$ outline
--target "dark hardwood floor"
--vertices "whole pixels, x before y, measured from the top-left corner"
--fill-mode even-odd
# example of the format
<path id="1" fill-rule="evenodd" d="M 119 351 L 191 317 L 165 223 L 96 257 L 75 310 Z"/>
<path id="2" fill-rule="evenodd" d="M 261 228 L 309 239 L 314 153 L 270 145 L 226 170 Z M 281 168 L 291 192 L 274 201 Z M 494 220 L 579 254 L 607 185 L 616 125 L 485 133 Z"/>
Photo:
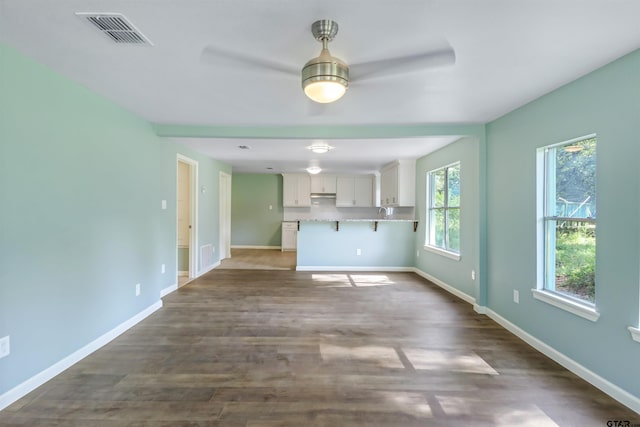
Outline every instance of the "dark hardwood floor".
<path id="1" fill-rule="evenodd" d="M 412 273 L 320 273 L 285 271 L 214 270 L 164 298 L 164 307 L 118 338 L 0 413 L 1 426 L 59 425 L 64 426 L 228 426 L 265 427 L 282 426 L 606 426 L 608 420 L 626 420 L 640 424 L 640 417 L 527 345 L 486 317 L 475 313 L 471 306 Z"/>

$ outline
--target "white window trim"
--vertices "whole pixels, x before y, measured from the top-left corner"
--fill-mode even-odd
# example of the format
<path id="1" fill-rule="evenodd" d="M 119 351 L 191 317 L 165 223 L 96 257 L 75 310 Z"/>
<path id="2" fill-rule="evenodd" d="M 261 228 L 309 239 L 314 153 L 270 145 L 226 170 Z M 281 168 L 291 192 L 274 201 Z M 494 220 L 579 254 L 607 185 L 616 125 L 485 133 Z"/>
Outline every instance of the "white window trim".
<path id="1" fill-rule="evenodd" d="M 424 250 L 435 253 L 454 260 L 459 261 L 461 257 L 460 255 L 461 251 L 457 252 L 451 251 L 441 247 L 428 243 L 428 237 L 430 230 L 430 224 L 429 220 L 430 216 L 431 202 L 430 198 L 431 188 L 431 174 L 437 171 L 448 168 L 457 164 L 460 168 L 460 171 L 463 171 L 461 166 L 462 162 L 458 160 L 449 164 L 427 171 L 426 176 L 426 217 L 425 239 Z M 461 205 L 456 207 L 461 212 Z"/>
<path id="2" fill-rule="evenodd" d="M 591 138 L 596 138 L 597 134 L 594 133 L 555 144 L 538 148 L 536 155 L 536 214 L 537 222 L 536 226 L 537 256 L 537 263 L 536 267 L 538 280 L 537 289 L 532 289 L 533 297 L 538 300 L 554 306 L 591 321 L 595 322 L 599 319 L 600 313 L 596 310 L 595 306 L 585 302 L 585 303 L 559 293 L 544 289 L 545 275 L 545 254 L 544 223 L 545 211 L 544 207 L 545 199 L 545 149 L 557 147 Z"/>
<path id="3" fill-rule="evenodd" d="M 628 329 L 630 332 L 633 340 L 637 342 L 640 342 L 640 329 L 630 326 L 629 325 Z"/>
<path id="4" fill-rule="evenodd" d="M 460 254 L 458 253 L 446 250 L 440 247 L 435 246 L 431 245 L 424 245 L 424 250 L 452 259 L 458 262 L 461 258 Z"/>
<path id="5" fill-rule="evenodd" d="M 595 322 L 599 319 L 600 313 L 594 308 L 553 292 L 542 289 L 532 289 L 533 297 L 538 300 L 554 306 L 561 309 L 588 320 Z"/>

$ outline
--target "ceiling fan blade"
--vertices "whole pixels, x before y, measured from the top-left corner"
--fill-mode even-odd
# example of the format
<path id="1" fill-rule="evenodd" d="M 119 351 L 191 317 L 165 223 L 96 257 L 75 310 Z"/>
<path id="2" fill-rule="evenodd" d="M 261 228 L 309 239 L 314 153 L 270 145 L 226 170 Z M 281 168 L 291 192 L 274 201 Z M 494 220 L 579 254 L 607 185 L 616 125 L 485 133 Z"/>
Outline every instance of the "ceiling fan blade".
<path id="1" fill-rule="evenodd" d="M 322 103 L 318 103 L 311 100 L 306 100 L 307 106 L 307 115 L 310 116 L 317 116 L 325 114 L 327 110 L 329 104 Z"/>
<path id="2" fill-rule="evenodd" d="M 428 52 L 416 54 L 350 65 L 350 76 L 352 81 L 358 82 L 367 80 L 388 77 L 428 69 L 454 65 L 456 60 L 455 52 L 452 47 L 448 45 Z"/>
<path id="3" fill-rule="evenodd" d="M 231 51 L 211 45 L 207 45 L 203 50 L 200 57 L 201 63 L 209 65 L 216 65 L 230 61 L 234 65 L 247 65 L 253 67 L 258 67 L 262 69 L 268 69 L 300 78 L 300 69 L 292 66 L 268 59 L 258 57 L 235 51 Z"/>

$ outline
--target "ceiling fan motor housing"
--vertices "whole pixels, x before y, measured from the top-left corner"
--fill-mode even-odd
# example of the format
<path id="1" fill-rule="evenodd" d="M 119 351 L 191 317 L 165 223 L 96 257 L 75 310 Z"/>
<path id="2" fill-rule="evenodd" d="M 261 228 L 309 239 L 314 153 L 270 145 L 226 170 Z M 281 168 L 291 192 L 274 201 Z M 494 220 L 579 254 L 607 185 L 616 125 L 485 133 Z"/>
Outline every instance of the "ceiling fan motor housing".
<path id="1" fill-rule="evenodd" d="M 341 60 L 330 55 L 328 49 L 323 49 L 321 53 L 318 57 L 312 59 L 306 63 L 302 70 L 302 84 L 303 90 L 308 84 L 319 81 L 334 81 L 348 87 L 349 79 L 349 69 L 346 63 Z"/>
<path id="2" fill-rule="evenodd" d="M 320 20 L 313 23 L 311 28 L 313 36 L 324 45 L 319 56 L 312 59 L 305 64 L 302 70 L 302 87 L 308 95 L 318 102 L 333 102 L 328 100 L 320 100 L 316 99 L 307 92 L 307 87 L 315 83 L 332 83 L 339 84 L 342 88 L 340 92 L 344 93 L 349 83 L 349 67 L 345 62 L 331 55 L 327 47 L 328 42 L 334 38 L 338 30 L 338 24 L 330 20 Z"/>

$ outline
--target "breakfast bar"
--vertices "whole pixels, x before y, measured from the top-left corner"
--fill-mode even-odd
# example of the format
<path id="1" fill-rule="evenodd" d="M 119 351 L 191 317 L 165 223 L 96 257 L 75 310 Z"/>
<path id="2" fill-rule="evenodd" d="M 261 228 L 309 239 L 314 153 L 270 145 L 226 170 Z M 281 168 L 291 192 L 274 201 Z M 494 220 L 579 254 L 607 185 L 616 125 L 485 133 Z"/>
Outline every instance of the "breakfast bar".
<path id="1" fill-rule="evenodd" d="M 414 250 L 415 232 L 417 221 L 410 219 L 302 219 L 298 221 L 297 260 L 297 270 L 371 270 L 400 271 L 409 270 L 413 263 L 415 254 Z"/>

